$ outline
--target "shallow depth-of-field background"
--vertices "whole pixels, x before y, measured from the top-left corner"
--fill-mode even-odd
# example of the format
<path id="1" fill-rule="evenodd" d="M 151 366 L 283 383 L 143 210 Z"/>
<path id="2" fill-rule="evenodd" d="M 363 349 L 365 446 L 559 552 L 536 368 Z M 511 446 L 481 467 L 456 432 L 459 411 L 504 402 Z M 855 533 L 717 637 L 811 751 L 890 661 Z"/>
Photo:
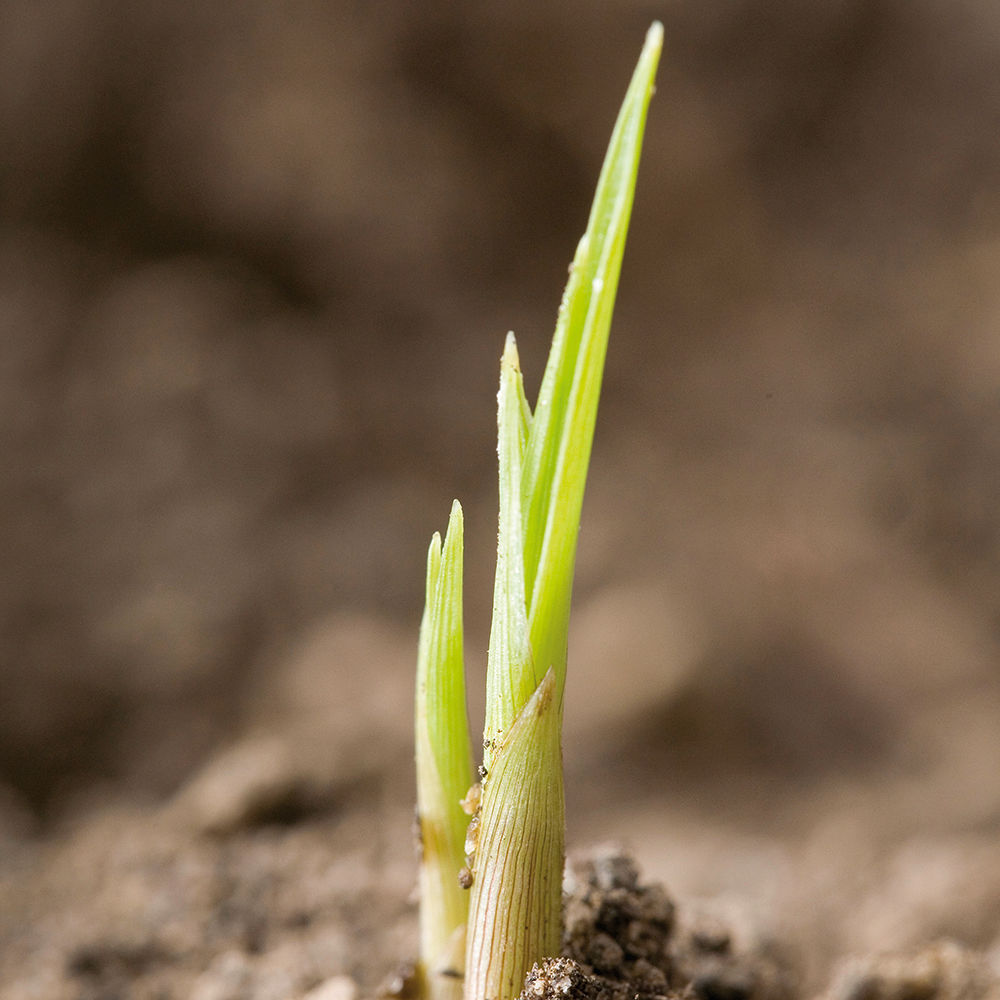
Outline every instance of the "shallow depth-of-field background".
<path id="1" fill-rule="evenodd" d="M 680 897 L 722 896 L 788 941 L 813 989 L 838 954 L 947 936 L 984 948 L 1000 937 L 1000 9 L 992 0 L 766 0 L 545 4 L 175 3 L 5 0 L 0 31 L 0 881 L 12 901 L 0 916 L 0 983 L 39 983 L 40 996 L 90 997 L 109 976 L 130 997 L 150 966 L 94 959 L 81 942 L 106 919 L 98 886 L 114 895 L 123 928 L 152 896 L 121 897 L 115 866 L 87 881 L 97 841 L 124 816 L 148 837 L 179 829 L 164 857 L 246 830 L 292 830 L 311 816 L 338 830 L 353 807 L 378 809 L 381 860 L 403 907 L 412 865 L 406 833 L 384 833 L 411 808 L 408 712 L 426 545 L 457 495 L 467 510 L 467 641 L 474 725 L 478 725 L 495 549 L 494 393 L 504 333 L 516 330 L 530 394 L 535 395 L 561 290 L 619 102 L 650 20 L 663 19 L 667 35 L 614 325 L 579 553 L 565 736 L 570 845 L 618 836 Z M 331 872 L 342 856 L 319 838 L 312 872 Z M 356 970 L 335 948 L 314 977 Z M 399 916 L 403 948 L 413 910 Z"/>

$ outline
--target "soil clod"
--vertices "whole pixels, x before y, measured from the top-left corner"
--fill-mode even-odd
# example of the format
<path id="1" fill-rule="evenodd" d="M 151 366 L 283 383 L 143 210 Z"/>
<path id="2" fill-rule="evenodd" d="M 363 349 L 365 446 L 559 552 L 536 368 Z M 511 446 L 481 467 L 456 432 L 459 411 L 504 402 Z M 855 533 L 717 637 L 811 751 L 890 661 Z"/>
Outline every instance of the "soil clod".
<path id="1" fill-rule="evenodd" d="M 734 950 L 729 930 L 720 923 L 704 922 L 682 934 L 677 930 L 675 905 L 661 886 L 642 884 L 635 861 L 626 853 L 614 847 L 600 849 L 575 861 L 568 872 L 563 956 L 538 963 L 528 975 L 520 1000 L 648 1000 L 661 997 L 682 997 L 688 1000 L 784 1000 L 791 995 L 789 974 L 776 966 L 773 959 L 755 952 Z"/>

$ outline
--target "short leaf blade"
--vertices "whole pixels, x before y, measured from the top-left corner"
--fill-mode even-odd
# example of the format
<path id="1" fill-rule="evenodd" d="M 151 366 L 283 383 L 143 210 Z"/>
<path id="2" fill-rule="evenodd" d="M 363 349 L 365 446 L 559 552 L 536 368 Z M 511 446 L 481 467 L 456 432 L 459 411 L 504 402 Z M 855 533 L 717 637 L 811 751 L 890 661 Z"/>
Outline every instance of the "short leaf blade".
<path id="1" fill-rule="evenodd" d="M 464 838 L 468 819 L 459 804 L 472 782 L 471 750 L 466 711 L 463 653 L 462 565 L 463 561 L 463 517 L 460 505 L 454 501 L 444 545 L 436 533 L 428 551 L 427 594 L 419 641 L 415 711 L 417 790 L 417 819 L 420 845 L 421 967 L 430 1000 L 445 1000 L 456 995 L 454 972 L 461 974 L 462 954 L 461 940 L 466 924 L 468 897 L 458 884 L 458 873 L 464 862 Z"/>
<path id="2" fill-rule="evenodd" d="M 484 733 L 487 767 L 490 759 L 489 748 L 509 726 L 538 684 L 529 639 L 523 567 L 521 496 L 522 461 L 531 421 L 524 392 L 514 334 L 508 334 L 501 363 L 501 376 L 498 397 L 499 522 L 497 567 L 487 673 L 486 714 Z"/>

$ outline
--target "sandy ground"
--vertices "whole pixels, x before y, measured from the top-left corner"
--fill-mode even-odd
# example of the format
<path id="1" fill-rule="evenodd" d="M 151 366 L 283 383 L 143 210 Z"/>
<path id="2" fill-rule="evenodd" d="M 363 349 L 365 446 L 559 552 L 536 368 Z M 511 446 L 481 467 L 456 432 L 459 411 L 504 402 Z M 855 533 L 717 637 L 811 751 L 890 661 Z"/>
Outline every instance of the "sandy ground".
<path id="1" fill-rule="evenodd" d="M 367 995 L 413 952 L 410 702 L 426 543 L 458 495 L 467 510 L 467 642 L 473 724 L 478 726 L 495 544 L 493 405 L 503 333 L 514 328 L 532 393 L 617 105 L 650 19 L 664 20 L 667 38 L 617 310 L 579 552 L 565 742 L 570 846 L 621 841 L 685 913 L 709 912 L 780 957 L 796 995 L 981 997 L 1000 963 L 1000 169 L 1000 14 L 989 0 L 525 4 L 457 10 L 450 5 L 60 3 L 8 0 L 0 29 L 0 398 L 3 469 L 0 491 L 0 997 L 230 1000 Z M 857 969 L 883 951 L 908 957 L 874 987 Z"/>

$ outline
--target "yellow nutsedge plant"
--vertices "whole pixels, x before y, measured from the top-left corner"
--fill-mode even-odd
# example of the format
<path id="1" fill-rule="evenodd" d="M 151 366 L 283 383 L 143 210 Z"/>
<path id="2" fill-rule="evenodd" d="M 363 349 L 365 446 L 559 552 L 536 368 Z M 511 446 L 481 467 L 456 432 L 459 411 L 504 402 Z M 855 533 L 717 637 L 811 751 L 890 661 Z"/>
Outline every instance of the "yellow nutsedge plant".
<path id="1" fill-rule="evenodd" d="M 420 840 L 421 986 L 428 1000 L 514 1000 L 532 964 L 559 951 L 561 934 L 561 889 L 564 858 L 564 808 L 561 737 L 570 605 L 577 539 L 611 319 L 630 217 L 647 111 L 662 45 L 662 25 L 651 27 L 616 124 L 601 173 L 586 232 L 578 244 L 535 409 L 526 400 L 514 336 L 509 334 L 502 357 L 498 409 L 499 505 L 498 555 L 489 653 L 481 783 L 473 785 L 466 713 L 462 653 L 462 512 L 455 502 L 444 542 L 435 534 L 428 556 L 426 605 L 420 633 L 416 702 L 417 811 Z"/>

